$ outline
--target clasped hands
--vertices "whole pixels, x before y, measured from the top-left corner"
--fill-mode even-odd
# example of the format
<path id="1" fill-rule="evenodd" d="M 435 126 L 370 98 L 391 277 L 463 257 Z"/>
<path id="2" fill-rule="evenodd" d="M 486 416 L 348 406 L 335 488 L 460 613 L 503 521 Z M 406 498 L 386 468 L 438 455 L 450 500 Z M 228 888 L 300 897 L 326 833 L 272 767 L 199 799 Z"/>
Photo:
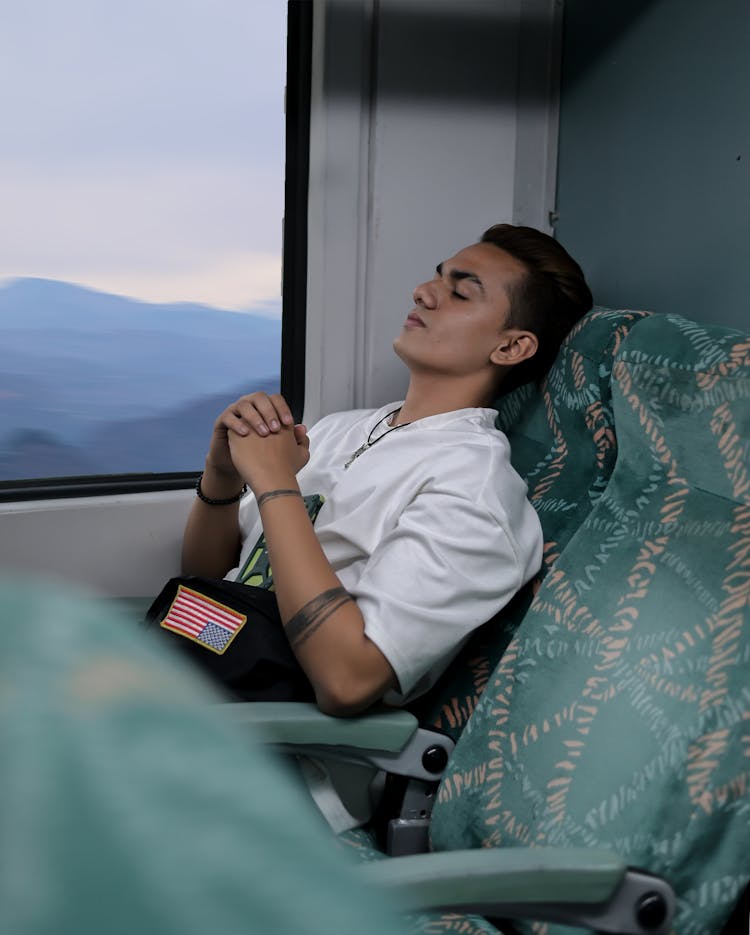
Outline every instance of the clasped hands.
<path id="1" fill-rule="evenodd" d="M 309 439 L 304 425 L 295 425 L 292 414 L 284 398 L 279 394 L 267 395 L 261 391 L 242 397 L 226 409 L 215 422 L 209 458 L 216 469 L 225 474 L 235 471 L 257 496 L 271 489 L 294 484 L 297 472 L 309 461 Z"/>

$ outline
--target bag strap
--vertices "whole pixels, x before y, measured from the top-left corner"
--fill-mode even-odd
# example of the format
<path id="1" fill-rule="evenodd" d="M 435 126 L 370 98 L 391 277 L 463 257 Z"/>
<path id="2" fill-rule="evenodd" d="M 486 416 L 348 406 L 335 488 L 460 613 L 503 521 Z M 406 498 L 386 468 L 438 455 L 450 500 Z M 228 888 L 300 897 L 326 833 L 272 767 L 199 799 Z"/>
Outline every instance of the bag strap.
<path id="1" fill-rule="evenodd" d="M 236 582 L 251 586 L 273 591 L 273 575 L 269 559 L 266 543 L 265 534 L 261 534 L 255 545 L 235 579 Z M 319 493 L 302 497 L 308 514 L 312 523 L 314 524 L 325 500 L 324 496 Z"/>

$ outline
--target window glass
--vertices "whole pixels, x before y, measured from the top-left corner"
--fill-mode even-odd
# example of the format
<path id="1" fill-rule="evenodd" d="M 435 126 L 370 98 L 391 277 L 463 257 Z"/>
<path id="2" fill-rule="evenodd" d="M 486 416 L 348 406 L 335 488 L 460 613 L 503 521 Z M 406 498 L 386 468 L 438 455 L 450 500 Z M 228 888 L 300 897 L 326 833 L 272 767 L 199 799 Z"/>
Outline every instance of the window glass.
<path id="1" fill-rule="evenodd" d="M 5 5 L 0 21 L 0 426 L 0 480 L 134 472 L 192 471 L 201 468 L 213 419 L 235 397 L 258 388 L 277 391 L 280 371 L 281 259 L 284 171 L 284 93 L 286 45 L 286 4 L 275 0 L 130 0 L 126 3 L 103 3 L 99 0 L 33 0 Z"/>

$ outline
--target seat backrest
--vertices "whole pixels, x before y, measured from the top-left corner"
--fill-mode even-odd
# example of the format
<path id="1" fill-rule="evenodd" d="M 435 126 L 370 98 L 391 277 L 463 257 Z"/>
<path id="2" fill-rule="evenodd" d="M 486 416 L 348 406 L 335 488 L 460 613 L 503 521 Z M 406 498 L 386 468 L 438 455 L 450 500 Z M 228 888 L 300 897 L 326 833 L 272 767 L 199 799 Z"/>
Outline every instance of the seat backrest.
<path id="1" fill-rule="evenodd" d="M 682 934 L 719 931 L 750 876 L 750 643 L 750 337 L 737 331 L 696 324 L 678 316 L 655 315 L 638 323 L 620 345 L 613 372 L 613 404 L 619 456 L 610 482 L 552 567 L 496 670 L 446 770 L 432 818 L 432 843 L 435 848 L 542 845 L 610 847 L 629 863 L 666 877 L 680 900 L 674 928 Z"/>
<path id="2" fill-rule="evenodd" d="M 540 388 L 526 384 L 499 401 L 497 425 L 510 439 L 513 465 L 528 484 L 528 496 L 540 516 L 545 540 L 544 567 L 538 576 L 489 623 L 476 632 L 431 692 L 411 707 L 422 723 L 431 725 L 457 739 L 473 711 L 489 677 L 506 648 L 541 581 L 603 491 L 615 464 L 616 444 L 611 407 L 611 374 L 614 355 L 631 327 L 650 313 L 598 309 L 588 312 L 567 337 L 550 372 Z"/>
<path id="3" fill-rule="evenodd" d="M 0 867 L 0 932 L 16 935 L 133 935 L 184 935 L 306 932 L 315 935 L 352 931 L 371 934 L 406 932 L 407 927 L 381 896 L 367 889 L 331 845 L 330 836 L 295 776 L 287 774 L 260 746 L 250 747 L 246 728 L 241 733 L 217 715 L 217 696 L 197 674 L 113 607 L 67 592 L 60 583 L 0 582 L 0 627 L 4 636 L 0 661 Z"/>

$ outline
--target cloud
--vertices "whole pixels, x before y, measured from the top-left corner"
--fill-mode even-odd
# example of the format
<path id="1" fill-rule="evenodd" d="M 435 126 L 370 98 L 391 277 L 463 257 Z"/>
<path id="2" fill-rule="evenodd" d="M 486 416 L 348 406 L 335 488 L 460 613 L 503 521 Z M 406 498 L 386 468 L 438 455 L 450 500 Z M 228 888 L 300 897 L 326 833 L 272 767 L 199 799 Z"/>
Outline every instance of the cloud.
<path id="1" fill-rule="evenodd" d="M 82 172 L 66 169 L 40 176 L 32 171 L 0 164 L 0 277 L 35 276 L 68 280 L 152 301 L 191 300 L 227 308 L 246 309 L 256 303 L 278 298 L 280 292 L 283 196 L 282 170 L 270 171 L 241 166 L 123 169 L 119 174 Z"/>
<path id="2" fill-rule="evenodd" d="M 283 100 L 286 5 L 277 0 L 132 0 L 127 4 L 103 4 L 98 0 L 35 0 L 10 6 L 0 34 L 0 125 L 3 137 L 0 167 L 0 277 L 37 276 L 64 279 L 149 300 L 187 299 L 233 309 L 278 299 L 283 211 Z"/>
<path id="3" fill-rule="evenodd" d="M 275 157 L 283 131 L 283 99 L 286 29 L 285 3 L 275 0 L 131 0 L 126 4 L 103 3 L 99 0 L 31 0 L 4 9 L 0 43 L 0 123 L 3 129 L 3 153 L 43 167 L 65 164 L 94 165 L 107 161 L 150 162 L 206 156 L 216 159 L 229 152 L 257 163 Z"/>
<path id="4" fill-rule="evenodd" d="M 281 265 L 279 254 L 248 253 L 208 258 L 203 265 L 165 273 L 129 271 L 125 273 L 81 269 L 79 276 L 74 271 L 68 279 L 102 291 L 124 295 L 153 303 L 195 302 L 229 310 L 244 311 L 251 310 L 277 318 L 281 312 L 280 299 Z"/>
<path id="5" fill-rule="evenodd" d="M 75 283 L 108 293 L 126 296 L 150 303 L 194 302 L 227 310 L 250 311 L 270 317 L 279 317 L 281 313 L 281 261 L 279 255 L 248 252 L 207 258 L 203 264 L 163 272 L 132 269 L 95 269 L 84 265 L 77 267 L 66 263 L 58 268 L 48 266 L 43 277 Z M 18 269 L 13 275 L 0 272 L 0 282 L 18 278 L 41 275 L 36 268 Z"/>

